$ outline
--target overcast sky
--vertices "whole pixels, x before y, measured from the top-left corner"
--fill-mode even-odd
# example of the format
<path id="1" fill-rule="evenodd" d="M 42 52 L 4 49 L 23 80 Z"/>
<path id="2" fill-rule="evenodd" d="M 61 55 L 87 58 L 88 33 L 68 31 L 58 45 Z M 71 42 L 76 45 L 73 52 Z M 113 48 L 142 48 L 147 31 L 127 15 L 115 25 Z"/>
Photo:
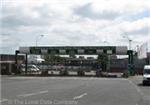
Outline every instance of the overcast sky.
<path id="1" fill-rule="evenodd" d="M 1 11 L 1 15 L 0 19 L 1 23 L 0 38 L 0 53 L 14 54 L 15 50 L 19 48 L 19 46 L 36 46 L 36 38 L 38 42 L 38 46 L 81 46 L 81 45 L 85 46 L 124 45 L 128 46 L 128 39 L 123 37 L 125 34 L 128 38 L 133 40 L 132 44 L 132 48 L 136 50 L 136 46 L 141 44 L 147 41 L 150 48 L 150 0 L 0 0 L 2 6 Z M 44 37 L 40 37 L 40 35 L 44 35 Z"/>

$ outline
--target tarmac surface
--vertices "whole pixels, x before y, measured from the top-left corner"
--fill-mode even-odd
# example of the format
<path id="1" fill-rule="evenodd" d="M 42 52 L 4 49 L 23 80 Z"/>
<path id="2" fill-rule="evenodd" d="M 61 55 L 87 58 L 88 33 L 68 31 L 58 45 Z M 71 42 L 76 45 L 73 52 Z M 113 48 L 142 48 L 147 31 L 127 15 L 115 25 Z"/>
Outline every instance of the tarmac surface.
<path id="1" fill-rule="evenodd" d="M 142 86 L 142 77 L 140 76 L 131 77 L 127 79 L 121 78 L 107 78 L 85 77 L 35 77 L 5 76 L 1 76 L 1 96 L 0 103 L 3 105 L 150 105 L 150 86 Z"/>

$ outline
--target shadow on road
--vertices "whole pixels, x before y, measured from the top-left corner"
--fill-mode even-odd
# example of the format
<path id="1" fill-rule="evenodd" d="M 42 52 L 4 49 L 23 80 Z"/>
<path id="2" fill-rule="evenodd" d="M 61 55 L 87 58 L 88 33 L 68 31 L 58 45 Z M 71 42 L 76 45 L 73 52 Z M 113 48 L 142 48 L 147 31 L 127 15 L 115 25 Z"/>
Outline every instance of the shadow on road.
<path id="1" fill-rule="evenodd" d="M 147 84 L 143 85 L 142 83 L 138 83 L 140 84 L 136 84 L 141 87 L 150 86 L 150 84 Z"/>

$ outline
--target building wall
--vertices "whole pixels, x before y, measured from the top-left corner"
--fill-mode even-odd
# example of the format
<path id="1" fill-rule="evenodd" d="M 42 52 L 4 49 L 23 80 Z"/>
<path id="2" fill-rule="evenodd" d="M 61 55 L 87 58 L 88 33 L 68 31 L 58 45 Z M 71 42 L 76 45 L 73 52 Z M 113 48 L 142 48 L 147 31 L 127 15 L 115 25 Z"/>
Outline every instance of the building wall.
<path id="1" fill-rule="evenodd" d="M 0 72 L 2 75 L 8 75 L 12 73 L 15 73 L 15 69 L 16 71 L 15 67 L 15 63 L 13 61 L 12 63 L 8 62 L 2 62 L 4 63 L 0 63 L 0 69 L 1 67 Z"/>
<path id="2" fill-rule="evenodd" d="M 0 57 L 0 61 L 15 61 L 15 55 L 3 54 L 1 54 Z M 26 58 L 22 55 L 18 55 L 18 60 L 24 60 Z"/>
<path id="3" fill-rule="evenodd" d="M 16 73 L 17 71 L 15 67 L 15 55 L 3 54 L 1 54 L 0 57 L 0 73 L 3 74 L 7 75 L 12 73 Z M 26 58 L 22 55 L 18 55 L 18 64 L 20 64 L 24 63 L 25 59 Z"/>

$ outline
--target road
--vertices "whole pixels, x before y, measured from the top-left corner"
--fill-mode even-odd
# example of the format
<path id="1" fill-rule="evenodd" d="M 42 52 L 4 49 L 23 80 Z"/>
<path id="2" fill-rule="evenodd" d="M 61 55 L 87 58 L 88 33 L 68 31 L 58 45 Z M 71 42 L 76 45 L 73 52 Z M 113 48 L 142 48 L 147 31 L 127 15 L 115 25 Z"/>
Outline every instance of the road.
<path id="1" fill-rule="evenodd" d="M 146 92 L 150 90 L 150 86 L 142 86 L 138 84 L 142 81 L 138 78 L 131 78 L 127 79 L 119 78 L 106 78 L 84 77 L 18 77 L 2 76 L 1 81 L 2 86 L 0 87 L 2 88 L 1 99 L 0 101 L 2 105 L 150 105 L 150 92 Z"/>

